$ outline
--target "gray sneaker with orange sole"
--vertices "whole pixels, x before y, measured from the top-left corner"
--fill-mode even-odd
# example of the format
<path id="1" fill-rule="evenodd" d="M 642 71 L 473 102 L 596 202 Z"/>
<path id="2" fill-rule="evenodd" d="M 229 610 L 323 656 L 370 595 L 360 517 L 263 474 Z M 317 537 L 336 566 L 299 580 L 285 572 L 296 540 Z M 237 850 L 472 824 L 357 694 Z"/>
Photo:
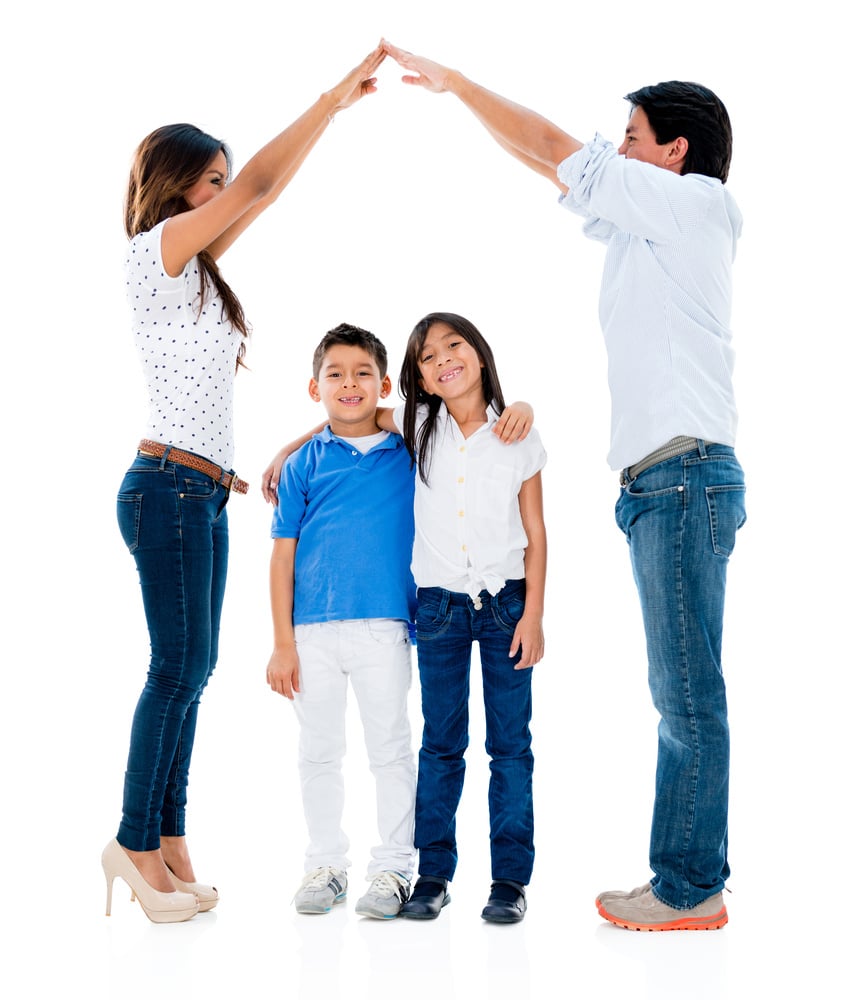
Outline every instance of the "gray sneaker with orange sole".
<path id="1" fill-rule="evenodd" d="M 719 929 L 727 924 L 728 916 L 720 891 L 690 909 L 676 909 L 658 900 L 649 886 L 646 892 L 631 897 L 605 899 L 599 906 L 599 915 L 614 924 L 629 930 L 644 931 L 698 930 Z"/>

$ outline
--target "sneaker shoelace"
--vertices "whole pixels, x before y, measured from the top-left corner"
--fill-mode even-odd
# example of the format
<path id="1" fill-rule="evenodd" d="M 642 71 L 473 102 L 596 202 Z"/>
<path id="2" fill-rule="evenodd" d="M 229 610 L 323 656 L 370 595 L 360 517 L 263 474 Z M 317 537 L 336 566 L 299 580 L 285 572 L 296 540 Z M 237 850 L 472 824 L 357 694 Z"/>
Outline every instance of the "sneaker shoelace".
<path id="1" fill-rule="evenodd" d="M 307 889 L 318 889 L 325 888 L 333 877 L 340 875 L 340 870 L 332 868 L 321 868 L 307 874 L 300 885 L 297 893 Z"/>
<path id="2" fill-rule="evenodd" d="M 401 900 L 407 899 L 408 891 L 406 887 L 399 877 L 389 872 L 380 872 L 372 877 L 370 892 L 374 895 L 385 898 L 395 895 Z"/>

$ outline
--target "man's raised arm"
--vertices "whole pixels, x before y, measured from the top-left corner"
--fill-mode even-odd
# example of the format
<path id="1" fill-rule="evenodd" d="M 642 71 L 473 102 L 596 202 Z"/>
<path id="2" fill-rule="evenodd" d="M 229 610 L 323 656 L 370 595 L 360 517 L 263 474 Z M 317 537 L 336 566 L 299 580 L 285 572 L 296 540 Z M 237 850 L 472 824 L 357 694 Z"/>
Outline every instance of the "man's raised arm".
<path id="1" fill-rule="evenodd" d="M 403 83 L 420 86 L 434 93 L 448 92 L 454 94 L 477 118 L 506 151 L 565 191 L 565 187 L 557 179 L 557 167 L 560 162 L 582 147 L 583 143 L 569 135 L 547 119 L 533 111 L 492 92 L 470 80 L 458 71 L 405 51 L 384 41 L 385 50 L 400 66 L 415 75 L 403 75 Z"/>

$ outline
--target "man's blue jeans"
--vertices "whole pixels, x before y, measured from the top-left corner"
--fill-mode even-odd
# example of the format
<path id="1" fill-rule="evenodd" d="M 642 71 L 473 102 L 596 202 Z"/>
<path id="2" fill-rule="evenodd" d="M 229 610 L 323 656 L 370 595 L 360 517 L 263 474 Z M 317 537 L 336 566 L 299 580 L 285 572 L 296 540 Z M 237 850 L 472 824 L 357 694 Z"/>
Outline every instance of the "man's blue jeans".
<path id="1" fill-rule="evenodd" d="M 513 633 L 524 612 L 525 582 L 510 581 L 493 597 L 483 590 L 479 610 L 469 596 L 436 588 L 419 588 L 416 630 L 424 725 L 419 762 L 415 820 L 419 874 L 452 879 L 457 865 L 456 817 L 465 775 L 464 753 L 468 745 L 470 666 L 473 640 L 479 644 L 486 723 L 486 750 L 491 760 L 488 792 L 492 877 L 529 883 L 534 862 L 531 736 L 530 732 L 532 668 L 514 670 L 518 657 L 508 656 Z"/>
<path id="2" fill-rule="evenodd" d="M 729 732 L 725 688 L 721 665 L 722 630 L 727 566 L 737 531 L 745 521 L 744 474 L 730 446 L 698 444 L 698 448 L 651 467 L 623 487 L 616 508 L 617 523 L 627 537 L 645 625 L 651 697 L 660 716 L 655 798 L 650 847 L 653 892 L 661 901 L 680 909 L 691 908 L 722 889 L 728 876 L 727 843 L 729 765 Z"/>
<path id="3" fill-rule="evenodd" d="M 124 789 L 123 816 L 116 839 L 124 847 L 138 852 L 158 849 L 161 836 L 184 836 L 188 777 L 200 697 L 217 660 L 219 628 L 228 560 L 227 491 L 204 474 L 173 463 L 139 455 L 124 477 L 117 499 L 118 523 L 124 540 L 137 564 L 150 638 L 151 655 L 148 676 L 133 718 Z"/>

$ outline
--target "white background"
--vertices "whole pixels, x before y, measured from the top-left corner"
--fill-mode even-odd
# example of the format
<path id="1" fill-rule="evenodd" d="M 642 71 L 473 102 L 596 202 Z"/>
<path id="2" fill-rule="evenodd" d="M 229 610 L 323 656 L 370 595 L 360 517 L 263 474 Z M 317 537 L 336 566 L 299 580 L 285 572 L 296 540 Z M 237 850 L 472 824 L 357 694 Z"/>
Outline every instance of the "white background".
<path id="1" fill-rule="evenodd" d="M 7 977 L 21 976 L 14 996 L 48 996 L 72 989 L 86 997 L 418 996 L 731 997 L 811 994 L 832 975 L 841 849 L 841 539 L 837 517 L 840 486 L 841 88 L 828 5 L 734 2 L 569 5 L 541 0 L 281 3 L 155 0 L 131 4 L 36 2 L 5 15 L 2 73 L 5 148 L 2 154 L 4 330 L 3 648 L 2 748 L 5 864 L 0 885 Z M 104 918 L 100 850 L 117 828 L 130 720 L 146 668 L 147 640 L 135 570 L 115 528 L 114 495 L 144 428 L 144 400 L 123 297 L 121 204 L 130 158 L 139 140 L 159 124 L 189 120 L 231 143 L 237 167 L 374 47 L 381 35 L 447 64 L 545 115 L 579 138 L 623 135 L 627 91 L 665 78 L 698 79 L 725 99 L 735 128 L 734 162 L 729 184 L 746 218 L 735 270 L 736 384 L 741 415 L 738 454 L 747 471 L 749 516 L 730 568 L 724 651 L 733 733 L 730 925 L 715 934 L 640 935 L 618 931 L 596 918 L 595 892 L 646 881 L 656 722 L 647 694 L 641 623 L 624 540 L 612 521 L 617 484 L 605 461 L 609 407 L 596 307 L 603 248 L 582 238 L 578 220 L 556 205 L 556 189 L 506 156 L 456 99 L 402 86 L 394 64 L 380 67 L 378 93 L 337 118 L 281 199 L 221 262 L 254 327 L 248 365 L 237 381 L 237 472 L 254 485 L 230 504 L 232 555 L 219 668 L 204 699 L 192 770 L 189 836 L 198 873 L 222 889 L 219 910 L 178 927 L 153 927 L 117 886 L 112 918 Z M 457 311 L 474 320 L 493 346 L 507 397 L 531 400 L 550 459 L 544 478 L 550 551 L 545 660 L 535 671 L 537 861 L 525 923 L 501 929 L 479 921 L 489 882 L 482 722 L 475 714 L 452 904 L 433 925 L 360 921 L 351 904 L 324 918 L 297 918 L 289 904 L 300 875 L 304 836 L 296 775 L 294 714 L 263 682 L 270 641 L 267 575 L 270 512 L 257 489 L 261 472 L 278 446 L 322 418 L 306 392 L 313 346 L 340 320 L 366 326 L 386 341 L 395 376 L 411 325 L 433 308 Z M 358 898 L 374 833 L 371 786 L 351 705 L 348 766 L 351 900 Z M 354 585 L 367 586 L 367 565 L 350 567 Z"/>

